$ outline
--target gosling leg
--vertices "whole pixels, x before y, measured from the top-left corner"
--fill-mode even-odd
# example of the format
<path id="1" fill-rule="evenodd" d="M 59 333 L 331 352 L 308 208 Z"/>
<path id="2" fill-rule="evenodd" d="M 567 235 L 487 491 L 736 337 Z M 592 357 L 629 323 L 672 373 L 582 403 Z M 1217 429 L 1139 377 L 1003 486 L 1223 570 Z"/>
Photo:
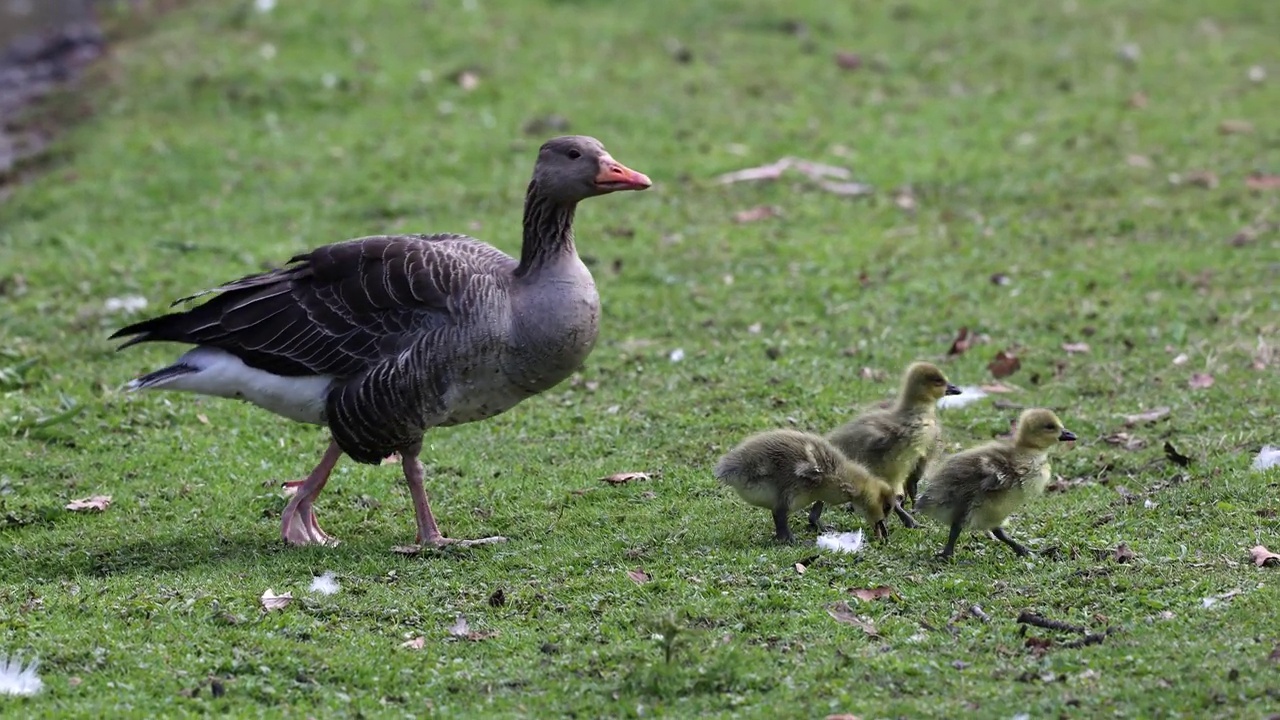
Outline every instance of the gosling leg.
<path id="1" fill-rule="evenodd" d="M 1015 553 L 1018 557 L 1025 557 L 1031 554 L 1030 550 L 1007 535 L 1002 527 L 996 527 L 991 531 L 993 536 L 998 540 L 1009 546 Z"/>

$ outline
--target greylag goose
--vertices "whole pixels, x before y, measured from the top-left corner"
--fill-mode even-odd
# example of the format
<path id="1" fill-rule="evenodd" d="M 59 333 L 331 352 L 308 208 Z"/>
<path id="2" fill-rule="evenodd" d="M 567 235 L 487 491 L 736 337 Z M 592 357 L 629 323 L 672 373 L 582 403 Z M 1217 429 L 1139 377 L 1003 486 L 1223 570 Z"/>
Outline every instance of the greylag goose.
<path id="1" fill-rule="evenodd" d="M 1032 498 L 1042 493 L 1051 475 L 1051 468 L 1047 458 L 1050 448 L 1059 442 L 1074 441 L 1077 435 L 1065 429 L 1057 414 L 1047 409 L 1032 408 L 1024 411 L 1019 417 L 1012 442 L 996 441 L 953 455 L 928 473 L 918 507 L 921 512 L 950 526 L 949 539 L 938 557 L 951 559 L 958 538 L 964 527 L 990 531 L 995 538 L 1009 546 L 1017 556 L 1026 556 L 1031 552 L 1004 532 L 1003 525 L 1008 516 Z"/>
<path id="2" fill-rule="evenodd" d="M 455 541 L 440 533 L 423 485 L 424 471 L 419 456 L 425 430 L 491 418 L 561 382 L 582 365 L 598 337 L 599 300 L 592 276 L 576 252 L 572 227 L 577 202 L 616 191 L 647 189 L 651 180 L 615 161 L 598 140 L 583 135 L 551 139 L 541 146 L 524 202 L 523 243 L 518 260 L 485 243 L 461 234 L 372 236 L 324 246 L 293 257 L 285 267 L 246 277 L 175 302 L 174 306 L 213 292 L 215 297 L 188 310 L 149 319 L 118 330 L 111 338 L 131 337 L 119 349 L 143 342 L 172 341 L 196 346 L 170 365 L 133 380 L 125 388 L 174 390 L 244 400 L 291 420 L 328 427 L 330 445 L 282 512 L 281 533 L 285 541 L 298 545 L 335 543 L 318 525 L 313 504 L 342 454 L 371 465 L 398 452 L 415 509 L 418 543 L 434 546 L 496 542 L 503 538 Z"/>
<path id="3" fill-rule="evenodd" d="M 753 435 L 724 455 L 715 466 L 714 475 L 721 483 L 734 489 L 747 504 L 772 510 L 776 539 L 785 543 L 795 542 L 788 520 L 789 513 L 810 505 L 809 525 L 820 530 L 819 519 L 825 502 L 854 504 L 873 526 L 877 536 L 886 539 L 888 532 L 884 520 L 894 505 L 894 492 L 886 482 L 872 475 L 865 466 L 845 458 L 838 450 L 822 437 L 789 429 L 778 429 Z"/>
<path id="4" fill-rule="evenodd" d="M 936 413 L 936 401 L 945 395 L 960 394 L 961 390 L 950 382 L 937 366 L 926 362 L 917 362 L 909 366 L 904 373 L 898 398 L 892 409 L 874 410 L 858 416 L 829 434 L 828 439 L 848 457 L 864 464 L 874 473 L 887 481 L 899 495 L 894 511 L 906 527 L 916 527 L 914 520 L 902 507 L 901 495 L 909 489 L 914 503 L 915 485 L 927 459 L 941 438 Z"/>

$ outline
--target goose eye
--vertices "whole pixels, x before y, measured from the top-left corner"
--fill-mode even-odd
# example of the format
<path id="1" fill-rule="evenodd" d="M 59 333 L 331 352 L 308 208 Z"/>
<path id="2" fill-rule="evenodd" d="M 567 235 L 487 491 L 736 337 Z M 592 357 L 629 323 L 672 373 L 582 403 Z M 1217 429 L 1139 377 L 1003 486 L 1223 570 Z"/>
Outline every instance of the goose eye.
<path id="1" fill-rule="evenodd" d="M 570 149 L 567 154 L 571 160 L 576 160 L 582 157 L 581 152 L 575 149 Z"/>
<path id="2" fill-rule="evenodd" d="M 1058 430 L 1057 426 L 1051 423 L 1047 424 L 1043 427 L 1047 430 L 1056 431 Z"/>

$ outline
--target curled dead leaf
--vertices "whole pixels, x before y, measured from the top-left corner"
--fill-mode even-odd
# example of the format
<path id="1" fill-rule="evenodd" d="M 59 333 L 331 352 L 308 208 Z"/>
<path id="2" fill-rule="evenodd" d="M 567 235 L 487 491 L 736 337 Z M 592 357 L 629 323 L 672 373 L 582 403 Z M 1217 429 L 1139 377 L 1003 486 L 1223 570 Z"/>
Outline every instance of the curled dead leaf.
<path id="1" fill-rule="evenodd" d="M 293 599 L 291 592 L 287 592 L 283 594 L 276 595 L 272 589 L 268 588 L 262 595 L 260 599 L 260 603 L 265 610 L 270 611 L 278 610 L 282 609 L 291 603 Z"/>
<path id="2" fill-rule="evenodd" d="M 1147 411 L 1135 414 L 1125 415 L 1125 422 L 1127 426 L 1131 426 L 1142 423 L 1153 423 L 1163 419 L 1169 416 L 1171 412 L 1171 408 L 1165 406 L 1161 406 Z"/>
<path id="3" fill-rule="evenodd" d="M 622 485 L 634 481 L 645 481 L 651 479 L 651 475 L 646 472 L 619 472 L 608 476 L 599 478 L 598 480 L 612 485 Z"/>
<path id="4" fill-rule="evenodd" d="M 860 628 L 869 636 L 878 638 L 879 634 L 873 622 L 869 618 L 855 614 L 846 601 L 839 601 L 827 607 L 829 615 L 838 622 Z"/>
<path id="5" fill-rule="evenodd" d="M 1259 191 L 1280 189 L 1280 175 L 1271 175 L 1254 173 L 1246 178 L 1245 183 L 1248 189 Z"/>
<path id="6" fill-rule="evenodd" d="M 734 214 L 733 218 L 735 222 L 742 224 L 760 221 L 778 216 L 781 211 L 777 206 L 759 206 L 752 208 L 740 211 Z"/>
<path id="7" fill-rule="evenodd" d="M 425 636 L 419 636 L 401 643 L 401 647 L 404 648 L 414 650 L 420 650 L 424 648 L 426 639 Z"/>
<path id="8" fill-rule="evenodd" d="M 964 354 L 970 348 L 971 342 L 970 332 L 967 326 L 960 328 L 951 346 L 948 351 L 948 356 L 956 356 Z"/>
<path id="9" fill-rule="evenodd" d="M 1250 549 L 1250 554 L 1253 561 L 1258 567 L 1275 567 L 1280 566 L 1280 555 L 1272 552 L 1262 545 L 1257 545 Z"/>
<path id="10" fill-rule="evenodd" d="M 807 568 L 805 564 L 798 562 L 794 564 L 794 568 L 799 575 L 803 575 L 806 571 Z"/>
<path id="11" fill-rule="evenodd" d="M 995 357 L 988 365 L 988 369 L 996 379 L 1001 379 L 1009 376 L 1015 373 L 1020 369 L 1021 365 L 1020 359 L 1012 351 L 1002 350 L 997 353 Z"/>
<path id="12" fill-rule="evenodd" d="M 894 588 L 884 585 L 871 588 L 865 588 L 853 589 L 850 591 L 852 595 L 863 601 L 868 602 L 893 596 L 896 592 Z"/>
<path id="13" fill-rule="evenodd" d="M 1206 389 L 1215 385 L 1215 380 L 1213 376 L 1207 373 L 1194 373 L 1189 380 L 1189 386 L 1193 389 Z"/>
<path id="14" fill-rule="evenodd" d="M 1127 544 L 1122 542 L 1116 548 L 1113 554 L 1114 561 L 1118 563 L 1126 563 L 1132 560 L 1136 557 L 1135 553 L 1131 550 Z"/>
<path id="15" fill-rule="evenodd" d="M 638 568 L 633 570 L 628 571 L 627 575 L 631 580 L 637 584 L 643 584 L 647 583 L 651 580 L 651 576 L 642 569 Z"/>
<path id="16" fill-rule="evenodd" d="M 75 512 L 100 512 L 105 510 L 112 503 L 112 496 L 108 495 L 98 495 L 85 498 L 77 499 L 69 502 L 64 509 Z"/>

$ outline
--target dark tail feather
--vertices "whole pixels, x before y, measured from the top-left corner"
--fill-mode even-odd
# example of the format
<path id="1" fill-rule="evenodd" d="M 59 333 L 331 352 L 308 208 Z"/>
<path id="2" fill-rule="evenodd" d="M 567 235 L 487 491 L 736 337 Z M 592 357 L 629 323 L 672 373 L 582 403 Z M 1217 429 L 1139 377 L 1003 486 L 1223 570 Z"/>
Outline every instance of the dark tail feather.
<path id="1" fill-rule="evenodd" d="M 166 381 L 176 377 L 196 372 L 201 369 L 194 366 L 182 363 L 177 363 L 132 380 L 125 386 L 127 390 L 132 391 L 144 389 L 162 384 Z"/>

